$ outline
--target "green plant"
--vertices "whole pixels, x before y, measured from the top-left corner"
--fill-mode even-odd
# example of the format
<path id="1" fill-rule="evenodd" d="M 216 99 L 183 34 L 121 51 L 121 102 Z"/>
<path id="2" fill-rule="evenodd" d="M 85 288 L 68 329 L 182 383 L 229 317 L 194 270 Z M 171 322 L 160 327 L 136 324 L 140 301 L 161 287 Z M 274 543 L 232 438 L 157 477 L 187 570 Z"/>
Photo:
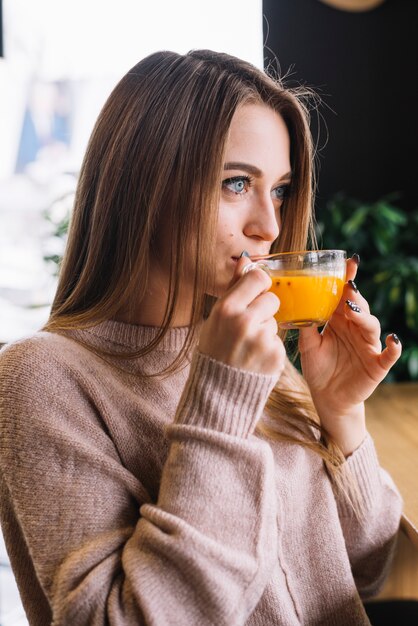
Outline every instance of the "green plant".
<path id="1" fill-rule="evenodd" d="M 54 201 L 43 213 L 46 223 L 43 245 L 43 258 L 50 269 L 53 275 L 57 276 L 64 252 L 71 215 L 72 207 L 74 199 L 74 191 L 69 191 L 54 200 Z"/>
<path id="2" fill-rule="evenodd" d="M 332 248 L 345 249 L 350 254 L 357 252 L 362 257 L 356 281 L 362 294 L 368 301 L 372 312 L 381 321 L 383 339 L 389 333 L 394 332 L 400 337 L 403 348 L 402 357 L 387 377 L 385 381 L 418 380 L 418 211 L 405 212 L 394 204 L 396 197 L 392 196 L 384 198 L 372 203 L 365 203 L 337 193 L 319 213 L 317 225 L 318 244 L 323 248 Z"/>

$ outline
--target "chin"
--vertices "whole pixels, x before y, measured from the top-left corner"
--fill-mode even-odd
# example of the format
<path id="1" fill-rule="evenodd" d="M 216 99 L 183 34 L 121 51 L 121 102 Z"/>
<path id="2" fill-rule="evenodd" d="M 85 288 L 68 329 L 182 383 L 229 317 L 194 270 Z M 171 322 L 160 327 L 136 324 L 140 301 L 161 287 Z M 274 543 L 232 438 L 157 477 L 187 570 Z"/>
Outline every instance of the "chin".
<path id="1" fill-rule="evenodd" d="M 215 283 L 212 288 L 207 290 L 207 295 L 217 298 L 221 297 L 225 294 L 228 289 L 234 274 L 234 266 L 231 267 L 223 265 L 225 266 L 217 267 L 215 271 Z"/>
<path id="2" fill-rule="evenodd" d="M 207 295 L 215 298 L 219 298 L 223 296 L 226 292 L 228 288 L 229 284 L 230 281 L 226 281 L 225 284 L 221 285 L 217 284 L 213 289 L 209 290 L 208 289 Z"/>

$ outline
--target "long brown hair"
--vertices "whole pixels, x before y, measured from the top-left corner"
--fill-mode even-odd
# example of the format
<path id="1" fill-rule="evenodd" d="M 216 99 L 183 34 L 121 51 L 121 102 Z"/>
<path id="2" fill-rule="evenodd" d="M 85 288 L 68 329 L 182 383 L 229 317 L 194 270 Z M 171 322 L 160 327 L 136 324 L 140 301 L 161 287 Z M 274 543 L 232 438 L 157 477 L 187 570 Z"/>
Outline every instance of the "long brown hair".
<path id="1" fill-rule="evenodd" d="M 56 332 L 84 328 L 115 317 L 121 302 L 141 301 L 146 292 L 151 263 L 162 224 L 171 234 L 169 295 L 163 323 L 155 339 L 146 347 L 124 356 L 136 358 L 155 349 L 169 328 L 177 306 L 179 287 L 187 256 L 195 255 L 194 293 L 189 332 L 183 349 L 165 375 L 180 364 L 195 339 L 196 328 L 204 317 L 210 291 L 213 248 L 219 201 L 219 185 L 230 124 L 236 109 L 248 103 L 264 103 L 282 115 L 290 136 L 292 179 L 291 191 L 283 206 L 281 231 L 270 252 L 305 249 L 310 233 L 313 238 L 313 150 L 307 104 L 308 91 L 303 88 L 287 90 L 282 83 L 246 62 L 225 54 L 202 50 L 182 55 L 172 52 L 160 52 L 150 55 L 132 68 L 116 86 L 103 107 L 92 134 L 81 169 L 67 245 L 55 298 L 45 330 Z M 260 424 L 259 429 L 271 436 L 312 448 L 322 456 L 333 475 L 339 470 L 341 455 L 322 429 L 307 387 L 289 362 L 286 369 L 288 384 L 278 383 L 267 403 L 267 411 L 274 419 L 274 425 Z M 280 424 L 291 425 L 294 435 L 280 433 Z"/>
<path id="2" fill-rule="evenodd" d="M 191 333 L 201 317 L 205 293 L 210 292 L 213 246 L 219 199 L 219 180 L 230 123 L 237 108 L 249 102 L 263 102 L 281 114 L 288 128 L 291 143 L 292 191 L 284 206 L 282 231 L 271 251 L 299 249 L 305 246 L 312 218 L 312 148 L 306 109 L 300 97 L 248 63 L 225 54 L 208 51 L 194 51 L 183 56 L 169 51 L 152 54 L 133 67 L 120 81 L 106 102 L 94 128 L 81 169 L 66 251 L 61 269 L 58 287 L 46 329 L 51 331 L 85 327 L 113 317 L 123 301 L 140 301 L 146 292 L 151 260 L 162 224 L 171 234 L 171 259 L 170 296 L 158 343 L 173 317 L 180 278 L 185 269 L 186 243 L 189 259 L 192 245 L 196 269 L 193 313 L 190 321 Z"/>

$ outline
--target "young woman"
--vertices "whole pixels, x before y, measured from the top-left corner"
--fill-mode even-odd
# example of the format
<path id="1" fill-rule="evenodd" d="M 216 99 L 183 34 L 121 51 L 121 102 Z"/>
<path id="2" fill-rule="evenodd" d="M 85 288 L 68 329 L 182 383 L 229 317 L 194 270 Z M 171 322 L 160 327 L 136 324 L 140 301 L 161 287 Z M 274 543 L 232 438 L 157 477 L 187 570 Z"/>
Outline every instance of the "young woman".
<path id="1" fill-rule="evenodd" d="M 303 98 L 242 60 L 209 51 L 195 51 L 188 54 L 156 53 L 137 64 L 117 85 L 100 114 L 82 166 L 66 253 L 49 321 L 41 333 L 6 347 L 0 355 L 1 522 L 10 559 L 31 626 L 223 625 L 369 624 L 362 601 L 377 592 L 388 570 L 401 513 L 401 499 L 389 476 L 381 469 L 365 425 L 364 402 L 401 354 L 397 335 L 390 335 L 382 352 L 379 325 L 353 282 L 359 260 L 356 255 L 347 262 L 347 282 L 339 307 L 322 333 L 304 328 L 299 341 L 304 378 L 290 364 L 273 315 L 281 304 L 269 290 L 270 279 L 261 269 L 243 273 L 249 255 L 305 248 L 311 227 L 312 147 Z"/>

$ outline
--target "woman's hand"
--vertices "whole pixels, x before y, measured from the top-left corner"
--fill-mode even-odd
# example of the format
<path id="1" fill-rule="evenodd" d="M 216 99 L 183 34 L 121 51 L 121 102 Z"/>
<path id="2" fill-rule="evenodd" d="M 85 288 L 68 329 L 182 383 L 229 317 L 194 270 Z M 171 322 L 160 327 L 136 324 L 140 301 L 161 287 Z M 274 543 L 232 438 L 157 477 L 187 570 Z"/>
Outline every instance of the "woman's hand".
<path id="1" fill-rule="evenodd" d="M 300 329 L 299 344 L 303 374 L 310 388 L 315 405 L 323 425 L 339 444 L 345 454 L 350 454 L 362 441 L 366 433 L 364 414 L 364 403 L 401 355 L 401 346 L 396 335 L 389 335 L 386 339 L 386 346 L 383 352 L 380 340 L 380 324 L 376 317 L 372 316 L 367 302 L 358 291 L 354 281 L 358 266 L 354 258 L 347 260 L 347 280 L 339 306 L 321 333 L 314 328 Z"/>
<path id="2" fill-rule="evenodd" d="M 284 346 L 277 334 L 278 329 L 274 315 L 277 311 L 280 303 L 277 296 L 267 291 L 271 285 L 271 279 L 262 269 L 255 269 L 242 276 L 245 265 L 251 261 L 244 257 L 238 260 L 234 275 L 226 293 L 216 302 L 208 318 L 202 326 L 198 348 L 200 352 L 234 367 L 267 375 L 280 375 L 284 367 L 286 355 Z"/>

